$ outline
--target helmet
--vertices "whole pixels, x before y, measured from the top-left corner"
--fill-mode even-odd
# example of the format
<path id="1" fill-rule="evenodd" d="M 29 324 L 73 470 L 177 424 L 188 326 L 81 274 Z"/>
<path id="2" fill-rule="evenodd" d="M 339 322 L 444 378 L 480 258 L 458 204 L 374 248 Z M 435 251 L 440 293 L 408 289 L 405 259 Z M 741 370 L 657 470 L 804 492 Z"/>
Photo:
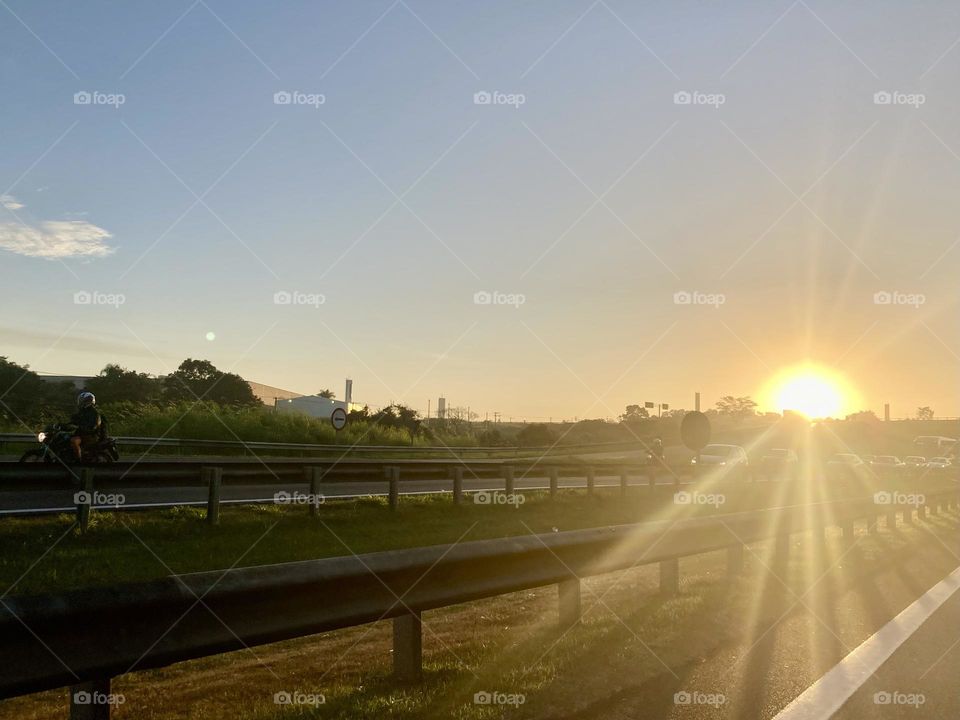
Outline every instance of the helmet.
<path id="1" fill-rule="evenodd" d="M 77 404 L 79 408 L 81 408 L 93 405 L 96 403 L 96 399 L 93 393 L 87 391 L 83 391 L 78 395 L 77 400 Z"/>

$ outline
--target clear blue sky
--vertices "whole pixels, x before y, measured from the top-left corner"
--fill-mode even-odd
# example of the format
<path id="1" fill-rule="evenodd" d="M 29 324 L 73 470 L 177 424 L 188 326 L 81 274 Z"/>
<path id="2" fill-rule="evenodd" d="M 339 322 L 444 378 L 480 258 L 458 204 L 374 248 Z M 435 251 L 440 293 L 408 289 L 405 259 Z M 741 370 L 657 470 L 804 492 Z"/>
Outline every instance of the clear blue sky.
<path id="1" fill-rule="evenodd" d="M 721 393 L 762 395 L 765 382 L 784 367 L 810 361 L 838 370 L 856 387 L 863 408 L 893 402 L 896 416 L 930 404 L 941 414 L 960 414 L 957 377 L 960 330 L 956 322 L 960 216 L 955 190 L 960 174 L 960 7 L 946 3 L 769 3 L 483 2 L 67 2 L 7 0 L 0 4 L 0 302 L 0 353 L 44 371 L 94 374 L 108 362 L 162 374 L 188 356 L 205 358 L 254 380 L 308 393 L 355 378 L 355 397 L 375 405 L 401 400 L 425 411 L 427 397 L 519 417 L 613 417 L 629 402 L 656 400 L 690 408 L 695 389 L 711 404 Z M 475 292 L 522 294 L 522 306 L 475 304 Z M 475 92 L 523 94 L 523 105 L 474 104 Z M 277 305 L 277 292 L 323 295 L 323 305 Z M 676 104 L 674 94 L 682 91 L 722 95 L 723 104 Z M 324 95 L 323 104 L 274 104 L 275 92 Z M 676 304 L 677 292 L 724 296 L 722 306 Z M 903 93 L 890 104 L 875 104 L 875 92 Z M 77 92 L 101 93 L 92 104 L 74 104 Z M 890 305 L 873 302 L 877 292 L 899 293 Z M 74 295 L 95 292 L 94 304 L 76 304 Z"/>

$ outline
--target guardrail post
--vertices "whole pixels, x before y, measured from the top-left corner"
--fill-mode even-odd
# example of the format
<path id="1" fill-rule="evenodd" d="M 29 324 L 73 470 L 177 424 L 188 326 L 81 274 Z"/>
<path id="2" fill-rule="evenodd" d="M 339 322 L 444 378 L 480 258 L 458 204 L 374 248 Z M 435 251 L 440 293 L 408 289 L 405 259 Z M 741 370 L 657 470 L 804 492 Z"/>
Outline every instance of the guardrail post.
<path id="1" fill-rule="evenodd" d="M 740 543 L 727 547 L 727 575 L 731 577 L 738 575 L 742 572 L 744 564 L 744 545 Z"/>
<path id="2" fill-rule="evenodd" d="M 514 467 L 511 465 L 505 465 L 503 469 L 505 480 L 505 491 L 506 495 L 510 496 L 515 494 L 515 488 Z"/>
<path id="3" fill-rule="evenodd" d="M 679 558 L 673 558 L 659 562 L 660 570 L 660 594 L 666 596 L 676 596 L 679 592 Z"/>
<path id="4" fill-rule="evenodd" d="M 626 467 L 620 469 L 620 486 L 621 496 L 623 497 L 627 496 L 629 480 L 628 471 Z"/>
<path id="5" fill-rule="evenodd" d="M 553 466 L 550 470 L 550 495 L 552 499 L 557 495 L 559 488 L 559 469 Z"/>
<path id="6" fill-rule="evenodd" d="M 581 617 L 581 590 L 579 578 L 575 577 L 558 583 L 559 617 L 559 625 L 561 630 L 565 630 L 578 623 Z"/>
<path id="7" fill-rule="evenodd" d="M 411 611 L 393 619 L 393 661 L 394 675 L 397 680 L 406 682 L 420 680 L 422 673 L 422 620 L 420 611 Z"/>
<path id="8" fill-rule="evenodd" d="M 110 694 L 111 680 L 107 678 L 70 686 L 69 691 L 69 720 L 109 720 L 111 712 L 111 705 L 108 701 Z"/>
<path id="9" fill-rule="evenodd" d="M 918 520 L 926 520 L 927 516 L 927 506 L 924 504 L 920 504 L 917 508 Z"/>
<path id="10" fill-rule="evenodd" d="M 462 503 L 463 495 L 463 469 L 460 465 L 454 468 L 453 487 L 453 501 L 455 505 L 459 505 Z"/>
<path id="11" fill-rule="evenodd" d="M 895 531 L 897 527 L 896 511 L 891 510 L 886 513 L 886 518 L 885 525 L 887 529 Z"/>
<path id="12" fill-rule="evenodd" d="M 586 483 L 587 491 L 588 495 L 594 495 L 596 477 L 595 476 L 595 469 L 592 467 L 588 467 L 586 471 Z"/>
<path id="13" fill-rule="evenodd" d="M 93 501 L 94 485 L 94 472 L 93 468 L 81 468 L 79 500 L 77 504 L 77 521 L 81 533 L 85 533 L 88 528 L 91 509 Z"/>
<path id="14" fill-rule="evenodd" d="M 900 511 L 901 513 L 902 522 L 907 525 L 914 525 L 913 512 L 909 507 L 905 507 Z"/>
<path id="15" fill-rule="evenodd" d="M 935 498 L 929 505 L 930 513 L 932 515 L 937 515 L 939 512 L 940 500 Z"/>
<path id="16" fill-rule="evenodd" d="M 653 465 L 648 465 L 647 470 L 648 487 L 653 490 L 656 484 L 656 473 Z"/>
<path id="17" fill-rule="evenodd" d="M 212 525 L 218 525 L 220 517 L 220 500 L 223 468 L 217 467 L 202 468 L 205 475 L 205 480 L 208 486 L 208 499 L 206 521 Z"/>
<path id="18" fill-rule="evenodd" d="M 324 468 L 314 466 L 309 468 L 309 484 L 310 502 L 308 503 L 309 509 L 309 515 L 315 517 L 319 515 L 320 494 L 320 484 L 324 475 Z"/>
<path id="19" fill-rule="evenodd" d="M 398 510 L 399 506 L 400 493 L 399 490 L 400 468 L 395 466 L 390 468 L 389 485 L 389 508 L 394 511 Z"/>

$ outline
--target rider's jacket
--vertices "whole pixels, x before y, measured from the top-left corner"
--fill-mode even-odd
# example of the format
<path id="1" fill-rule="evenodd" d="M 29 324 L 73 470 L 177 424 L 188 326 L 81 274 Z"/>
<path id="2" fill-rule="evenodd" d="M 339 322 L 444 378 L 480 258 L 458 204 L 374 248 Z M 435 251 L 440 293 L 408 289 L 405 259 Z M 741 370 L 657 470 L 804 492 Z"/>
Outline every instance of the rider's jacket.
<path id="1" fill-rule="evenodd" d="M 77 434 L 86 435 L 92 435 L 100 433 L 103 422 L 103 417 L 96 406 L 91 405 L 80 409 L 71 419 L 71 423 L 77 426 Z"/>

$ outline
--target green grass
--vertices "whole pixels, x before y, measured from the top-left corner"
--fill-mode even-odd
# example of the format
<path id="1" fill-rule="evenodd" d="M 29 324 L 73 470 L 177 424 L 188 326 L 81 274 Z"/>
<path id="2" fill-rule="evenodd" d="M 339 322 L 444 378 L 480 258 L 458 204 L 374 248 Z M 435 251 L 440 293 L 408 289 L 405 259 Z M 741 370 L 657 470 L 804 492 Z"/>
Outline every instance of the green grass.
<path id="1" fill-rule="evenodd" d="M 752 544 L 743 575 L 731 582 L 725 576 L 722 553 L 711 553 L 682 560 L 680 596 L 665 598 L 658 595 L 656 565 L 585 580 L 582 624 L 565 635 L 556 629 L 556 588 L 548 587 L 432 611 L 425 615 L 423 684 L 411 686 L 390 679 L 390 622 L 353 628 L 117 677 L 113 690 L 125 694 L 126 702 L 116 713 L 117 719 L 170 720 L 190 717 L 208 720 L 277 720 L 284 718 L 415 720 L 422 718 L 456 718 L 460 720 L 626 717 L 667 717 L 673 710 L 669 700 L 696 666 L 739 644 L 744 648 L 767 634 L 767 628 L 806 610 L 770 576 L 772 542 Z M 944 544 L 955 541 L 956 511 L 898 531 L 867 535 L 860 528 L 858 545 L 850 555 L 838 533 L 832 530 L 823 556 L 817 557 L 807 536 L 793 539 L 789 571 L 781 576 L 798 596 L 824 571 L 829 575 L 805 601 L 854 647 L 885 615 L 864 626 L 855 612 L 848 623 L 832 615 L 837 609 L 857 607 L 862 598 L 876 593 L 881 574 L 902 575 L 903 585 L 924 588 L 956 565 Z M 8 700 L 0 711 L 0 718 L 47 720 L 65 716 L 64 690 Z M 514 712 L 472 704 L 472 695 L 480 689 L 525 694 L 526 702 Z M 271 700 L 276 691 L 323 693 L 327 702 L 316 709 L 278 708 Z M 654 684 L 666 703 L 627 715 L 607 711 Z M 735 671 L 742 675 L 758 668 L 769 650 L 760 646 Z M 811 648 L 797 647 L 798 661 L 808 656 Z M 873 601 L 892 615 L 900 608 Z M 817 630 L 828 641 L 833 637 L 825 630 Z M 672 677 L 661 661 L 681 678 Z M 731 700 L 750 704 L 750 697 Z M 840 658 L 830 657 L 825 668 Z"/>
<path id="2" fill-rule="evenodd" d="M 251 566 L 536 533 L 545 533 L 718 512 L 731 512 L 849 496 L 869 497 L 876 488 L 830 488 L 829 494 L 807 492 L 800 483 L 731 483 L 709 488 L 701 486 L 702 493 L 725 493 L 726 503 L 718 507 L 673 505 L 673 487 L 632 487 L 624 499 L 617 488 L 602 487 L 591 498 L 582 490 L 562 490 L 554 500 L 542 491 L 523 491 L 525 502 L 518 507 L 476 505 L 469 494 L 461 506 L 454 505 L 450 495 L 403 496 L 399 511 L 390 511 L 385 498 L 333 501 L 322 506 L 318 517 L 310 517 L 304 506 L 223 506 L 218 527 L 205 523 L 205 508 L 181 507 L 163 510 L 125 512 L 93 511 L 87 534 L 80 534 L 73 514 L 4 519 L 0 528 L 0 588 L 12 595 L 50 593 L 97 585 L 151 579 L 177 573 Z M 905 484 L 889 483 L 885 488 L 912 491 Z M 932 492 L 933 484 L 920 491 Z"/>
<path id="3" fill-rule="evenodd" d="M 588 498 L 583 491 L 564 491 L 553 501 L 543 492 L 525 492 L 526 503 L 518 507 L 477 505 L 469 500 L 457 507 L 448 496 L 404 496 L 399 512 L 391 512 L 384 499 L 372 498 L 349 501 L 333 501 L 321 507 L 319 518 L 310 517 L 303 506 L 224 506 L 219 526 L 208 526 L 204 520 L 205 509 L 187 508 L 139 512 L 93 512 L 87 534 L 79 534 L 72 515 L 4 519 L 0 533 L 0 586 L 14 594 L 36 594 L 125 581 L 144 580 L 179 573 L 302 560 L 465 541 L 638 522 L 669 505 L 673 513 L 672 488 L 659 488 L 652 498 L 645 488 L 633 488 L 628 498 L 622 501 L 617 490 L 607 488 Z M 769 492 L 759 491 L 751 497 L 752 506 L 766 505 Z M 711 507 L 700 507 L 697 512 L 711 512 Z"/>

